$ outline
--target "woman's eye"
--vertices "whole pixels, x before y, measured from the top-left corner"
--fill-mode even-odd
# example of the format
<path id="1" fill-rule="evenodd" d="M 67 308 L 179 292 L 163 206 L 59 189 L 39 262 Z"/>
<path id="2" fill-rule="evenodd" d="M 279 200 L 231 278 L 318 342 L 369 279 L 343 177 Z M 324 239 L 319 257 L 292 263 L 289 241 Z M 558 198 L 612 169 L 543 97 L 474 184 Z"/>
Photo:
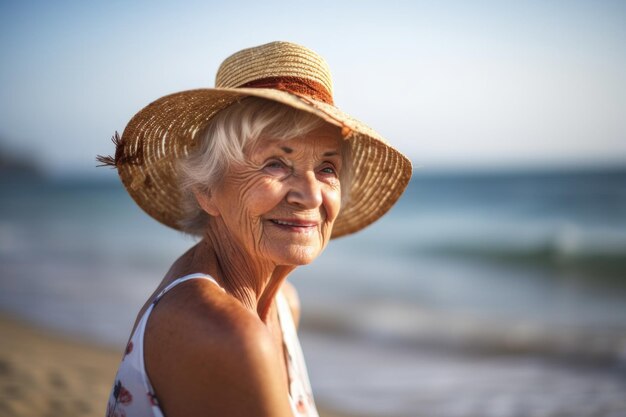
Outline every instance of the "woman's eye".
<path id="1" fill-rule="evenodd" d="M 336 171 L 334 167 L 332 166 L 325 166 L 319 171 L 325 174 L 334 175 L 336 175 Z"/>
<path id="2" fill-rule="evenodd" d="M 264 166 L 264 170 L 271 173 L 285 173 L 288 168 L 286 164 L 284 162 L 276 160 L 274 160 L 267 162 Z"/>

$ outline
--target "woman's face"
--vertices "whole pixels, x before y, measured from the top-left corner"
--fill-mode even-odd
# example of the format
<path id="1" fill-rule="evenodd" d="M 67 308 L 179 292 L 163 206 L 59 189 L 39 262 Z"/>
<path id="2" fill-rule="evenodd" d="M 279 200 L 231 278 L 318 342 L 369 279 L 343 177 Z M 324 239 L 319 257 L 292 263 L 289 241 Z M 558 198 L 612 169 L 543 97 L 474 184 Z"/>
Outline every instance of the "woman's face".
<path id="1" fill-rule="evenodd" d="M 335 127 L 325 126 L 304 136 L 287 141 L 270 138 L 261 138 L 253 148 L 243 150 L 247 161 L 231 167 L 219 187 L 211 192 L 209 214 L 216 217 L 215 221 L 221 222 L 229 236 L 222 237 L 233 239 L 245 250 L 246 254 L 276 265 L 299 265 L 308 264 L 320 254 L 330 238 L 333 224 L 340 210 L 341 192 L 339 177 L 342 168 L 341 141 Z"/>

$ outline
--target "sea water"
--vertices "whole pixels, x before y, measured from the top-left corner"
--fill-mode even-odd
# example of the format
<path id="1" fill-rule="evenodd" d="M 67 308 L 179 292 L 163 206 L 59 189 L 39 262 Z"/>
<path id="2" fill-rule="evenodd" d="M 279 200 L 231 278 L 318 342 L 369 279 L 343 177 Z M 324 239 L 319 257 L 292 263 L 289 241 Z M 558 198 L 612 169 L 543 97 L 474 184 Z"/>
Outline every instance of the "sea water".
<path id="1" fill-rule="evenodd" d="M 290 278 L 299 290 L 302 303 L 301 339 L 317 401 L 340 411 L 365 415 L 408 416 L 467 416 L 626 415 L 626 170 L 606 169 L 551 172 L 447 173 L 417 172 L 402 200 L 383 219 L 359 233 L 332 241 L 326 251 L 311 265 L 297 269 Z M 119 347 L 123 346 L 137 312 L 172 262 L 195 241 L 158 224 L 140 211 L 117 182 L 67 178 L 53 180 L 9 178 L 5 175 L 0 181 L 0 308 L 44 325 Z"/>

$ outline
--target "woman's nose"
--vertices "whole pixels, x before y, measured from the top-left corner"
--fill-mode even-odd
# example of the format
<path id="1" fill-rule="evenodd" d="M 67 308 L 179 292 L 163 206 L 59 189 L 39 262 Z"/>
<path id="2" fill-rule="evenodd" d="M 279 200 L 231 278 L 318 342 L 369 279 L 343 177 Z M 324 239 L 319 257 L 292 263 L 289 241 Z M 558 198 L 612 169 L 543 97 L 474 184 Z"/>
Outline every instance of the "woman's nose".
<path id="1" fill-rule="evenodd" d="M 297 205 L 303 208 L 310 209 L 319 207 L 322 203 L 322 192 L 320 184 L 314 172 L 307 172 L 297 176 L 292 176 L 289 192 L 286 197 L 288 203 L 291 204 Z"/>

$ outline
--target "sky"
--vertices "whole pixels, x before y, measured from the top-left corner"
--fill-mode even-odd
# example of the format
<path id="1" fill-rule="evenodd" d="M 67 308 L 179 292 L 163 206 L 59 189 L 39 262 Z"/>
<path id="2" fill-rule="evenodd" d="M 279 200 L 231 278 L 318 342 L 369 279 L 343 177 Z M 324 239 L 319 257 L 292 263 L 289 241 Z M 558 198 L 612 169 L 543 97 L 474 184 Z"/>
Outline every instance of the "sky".
<path id="1" fill-rule="evenodd" d="M 280 39 L 300 43 L 318 52 L 328 61 L 333 75 L 336 105 L 375 129 L 422 168 L 443 169 L 574 166 L 626 164 L 626 1 L 325 1 L 310 2 L 292 1 L 169 2 L 161 1 L 0 1 L 0 149 L 31 156 L 49 172 L 101 175 L 95 168 L 95 154 L 112 154 L 113 146 L 109 140 L 115 131 L 122 131 L 130 118 L 144 106 L 163 95 L 187 89 L 213 87 L 215 72 L 223 59 L 241 49 Z"/>

